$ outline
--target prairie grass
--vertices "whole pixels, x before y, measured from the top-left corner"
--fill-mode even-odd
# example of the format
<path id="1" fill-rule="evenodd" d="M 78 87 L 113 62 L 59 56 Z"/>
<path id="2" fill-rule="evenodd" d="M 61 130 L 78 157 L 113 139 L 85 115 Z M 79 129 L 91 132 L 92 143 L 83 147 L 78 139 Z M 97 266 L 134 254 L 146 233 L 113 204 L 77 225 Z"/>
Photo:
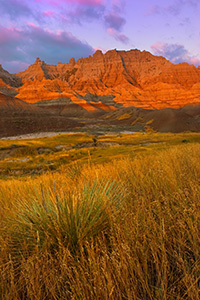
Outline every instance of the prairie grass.
<path id="1" fill-rule="evenodd" d="M 136 155 L 142 153 L 151 154 L 173 146 L 179 145 L 185 143 L 187 144 L 200 143 L 200 133 L 187 133 L 187 132 L 178 134 L 166 133 L 147 133 L 145 134 L 141 133 L 127 134 L 103 135 L 98 137 L 98 142 L 96 147 L 92 147 L 94 136 L 82 133 L 60 135 L 53 137 L 33 139 L 34 140 L 13 140 L 15 141 L 3 140 L 0 141 L 0 177 L 7 180 L 11 177 L 17 177 L 41 174 L 50 171 L 54 171 L 59 169 L 66 165 L 70 165 L 77 161 L 80 165 L 88 164 L 88 160 L 94 163 L 100 164 L 112 161 L 114 159 L 121 159 L 125 157 L 133 158 Z M 1 155 L 5 150 L 9 152 L 8 147 L 12 147 L 13 144 L 21 147 L 10 153 L 6 158 L 2 158 Z M 38 153 L 38 148 L 45 149 L 44 153 Z M 101 146 L 105 142 L 107 146 Z M 111 145 L 115 142 L 115 146 Z M 78 147 L 82 144 L 81 148 Z"/>
<path id="2" fill-rule="evenodd" d="M 95 236 L 100 232 L 109 228 L 110 218 L 110 211 L 113 215 L 115 210 L 118 208 L 121 197 L 121 191 L 118 185 L 114 182 L 103 182 L 97 183 L 95 180 L 92 185 L 87 184 L 82 190 L 73 191 L 73 193 L 69 192 L 59 196 L 54 183 L 54 191 L 50 190 L 44 190 L 41 184 L 41 193 L 39 195 L 37 189 L 31 200 L 20 202 L 16 215 L 6 219 L 7 232 L 10 237 L 7 241 L 11 253 L 15 259 L 18 259 L 21 253 L 25 256 L 29 256 L 36 251 L 42 252 L 45 247 L 53 253 L 62 251 L 64 248 L 68 248 L 71 252 L 75 253 L 83 243 L 86 240 L 90 239 Z M 26 244 L 26 249 L 24 252 L 24 244 Z M 3 238 L 6 240 L 6 236 Z"/>
<path id="3" fill-rule="evenodd" d="M 36 178 L 16 179 L 0 182 L 0 240 L 1 244 L 0 267 L 0 294 L 3 299 L 103 299 L 138 300 L 142 299 L 163 300 L 185 299 L 196 300 L 200 297 L 200 155 L 198 143 L 185 143 L 154 151 L 141 153 L 131 158 L 126 157 L 101 164 L 94 164 L 92 160 L 82 166 L 78 161 L 68 166 L 61 168 L 59 172 L 45 174 Z"/>

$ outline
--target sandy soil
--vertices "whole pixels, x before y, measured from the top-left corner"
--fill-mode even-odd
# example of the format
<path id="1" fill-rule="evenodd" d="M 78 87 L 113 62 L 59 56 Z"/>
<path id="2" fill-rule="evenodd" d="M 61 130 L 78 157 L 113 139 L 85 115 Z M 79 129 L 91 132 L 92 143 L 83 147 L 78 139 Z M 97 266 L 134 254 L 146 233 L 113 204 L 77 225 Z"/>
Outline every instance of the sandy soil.
<path id="1" fill-rule="evenodd" d="M 0 140 L 8 140 L 25 139 L 32 139 L 39 138 L 50 137 L 63 134 L 73 134 L 84 133 L 80 131 L 80 132 L 67 131 L 63 132 L 61 131 L 59 132 L 42 132 L 34 133 L 19 135 L 15 136 L 5 137 L 0 138 Z M 112 131 L 114 132 L 103 133 L 106 135 L 115 135 L 120 133 L 123 134 L 130 134 L 137 133 L 134 131 L 129 131 L 123 130 L 119 132 Z"/>
<path id="2" fill-rule="evenodd" d="M 8 140 L 25 139 L 33 139 L 37 138 L 50 137 L 62 134 L 66 134 L 71 132 L 39 132 L 37 133 L 33 133 L 21 135 L 16 136 L 6 137 L 0 138 L 0 140 Z"/>

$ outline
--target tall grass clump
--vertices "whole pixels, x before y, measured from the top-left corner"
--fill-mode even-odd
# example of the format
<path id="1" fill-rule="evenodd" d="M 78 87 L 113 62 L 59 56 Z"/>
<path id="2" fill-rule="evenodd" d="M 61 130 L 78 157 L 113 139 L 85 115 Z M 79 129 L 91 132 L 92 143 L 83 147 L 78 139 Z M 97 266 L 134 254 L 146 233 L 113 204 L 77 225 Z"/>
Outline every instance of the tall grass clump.
<path id="1" fill-rule="evenodd" d="M 25 256 L 30 255 L 36 251 L 48 250 L 50 253 L 61 252 L 66 248 L 75 253 L 83 243 L 98 235 L 101 232 L 108 230 L 111 224 L 111 220 L 114 210 L 117 211 L 122 195 L 122 190 L 119 185 L 112 181 L 100 182 L 94 181 L 92 185 L 90 184 L 85 185 L 81 190 L 74 191 L 70 191 L 66 194 L 59 196 L 56 191 L 55 184 L 53 191 L 45 190 L 41 184 L 41 192 L 35 191 L 35 196 L 25 201 L 20 201 L 17 215 L 10 217 L 6 220 L 9 238 L 7 240 L 11 255 L 16 258 L 16 254 Z"/>
<path id="2" fill-rule="evenodd" d="M 132 159 L 126 158 L 102 165 L 93 165 L 83 166 L 72 176 L 71 170 L 63 169 L 62 173 L 43 175 L 30 182 L 8 181 L 0 185 L 0 223 L 1 227 L 0 236 L 1 249 L 0 262 L 0 293 L 3 299 L 35 299 L 104 300 L 200 300 L 200 158 L 199 145 L 182 144 L 168 149 L 136 156 Z"/>

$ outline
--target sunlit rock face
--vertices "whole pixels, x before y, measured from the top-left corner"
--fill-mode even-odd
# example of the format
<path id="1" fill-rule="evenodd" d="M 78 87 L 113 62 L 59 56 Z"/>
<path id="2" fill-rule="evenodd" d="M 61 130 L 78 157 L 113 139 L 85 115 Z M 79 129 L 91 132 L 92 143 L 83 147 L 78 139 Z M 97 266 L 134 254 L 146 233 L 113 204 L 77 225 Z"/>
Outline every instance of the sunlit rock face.
<path id="1" fill-rule="evenodd" d="M 161 57 L 153 56 L 150 52 L 136 50 L 124 51 L 111 50 L 104 54 L 98 50 L 93 55 L 85 59 L 81 58 L 76 63 L 73 57 L 67 64 L 63 63 L 59 63 L 56 65 L 49 65 L 37 58 L 34 64 L 26 70 L 15 75 L 12 75 L 0 68 L 0 90 L 4 93 L 17 94 L 17 97 L 29 103 L 35 103 L 39 101 L 65 98 L 78 105 L 90 112 L 100 111 L 98 110 L 109 111 L 117 109 L 122 106 L 127 107 L 132 106 L 150 109 L 159 109 L 168 107 L 175 108 L 182 107 L 190 103 L 200 103 L 200 69 L 186 63 L 175 65 Z"/>
<path id="2" fill-rule="evenodd" d="M 39 108 L 31 104 L 25 102 L 15 97 L 9 96 L 2 93 L 0 93 L 0 116 L 5 116 L 5 114 L 8 114 L 8 118 L 10 116 L 14 116 L 17 114 L 15 113 L 26 114 L 32 114 L 39 115 L 44 114 L 44 110 L 42 110 Z"/>

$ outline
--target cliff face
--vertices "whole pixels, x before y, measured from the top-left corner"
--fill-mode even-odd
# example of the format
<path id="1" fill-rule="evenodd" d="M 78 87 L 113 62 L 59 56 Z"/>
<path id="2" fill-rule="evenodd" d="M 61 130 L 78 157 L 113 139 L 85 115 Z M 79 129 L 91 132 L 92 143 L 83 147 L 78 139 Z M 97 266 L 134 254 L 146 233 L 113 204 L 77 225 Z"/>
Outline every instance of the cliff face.
<path id="1" fill-rule="evenodd" d="M 11 74 L 2 68 L 2 65 L 0 65 L 0 79 L 1 83 L 3 83 L 9 85 L 11 87 L 13 87 L 18 88 L 21 84 L 21 79 L 19 78 L 20 77 L 14 74 Z"/>
<path id="2" fill-rule="evenodd" d="M 2 65 L 0 65 L 0 92 L 1 92 L 6 95 L 14 96 L 18 94 L 17 89 L 21 84 L 21 78 L 13 74 L 11 74 L 2 68 Z"/>
<path id="3" fill-rule="evenodd" d="M 17 74 L 17 82 L 22 81 L 22 86 L 15 85 L 15 90 L 18 98 L 28 102 L 33 103 L 44 100 L 65 98 L 82 107 L 89 111 L 93 112 L 101 110 L 105 111 L 114 110 L 123 105 L 124 107 L 133 106 L 145 108 L 155 108 L 159 109 L 167 107 L 178 108 L 190 103 L 200 103 L 200 69 L 186 63 L 175 65 L 171 63 L 164 58 L 154 56 L 148 52 L 136 50 L 124 51 L 111 50 L 104 54 L 98 50 L 94 55 L 84 59 L 79 59 L 76 63 L 73 57 L 68 64 L 58 63 L 58 65 L 49 65 L 37 58 L 36 62 L 25 71 Z M 4 86 L 9 82 L 4 79 Z"/>

